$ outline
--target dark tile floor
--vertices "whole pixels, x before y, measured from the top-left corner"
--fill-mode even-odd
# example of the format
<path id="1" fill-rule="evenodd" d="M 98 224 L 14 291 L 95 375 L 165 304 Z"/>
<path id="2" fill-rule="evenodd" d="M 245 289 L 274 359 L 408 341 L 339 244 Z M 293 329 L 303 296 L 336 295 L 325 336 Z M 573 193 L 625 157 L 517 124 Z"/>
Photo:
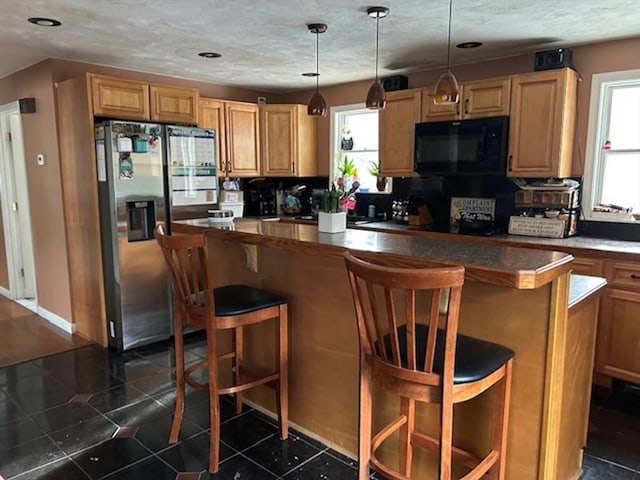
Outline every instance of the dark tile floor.
<path id="1" fill-rule="evenodd" d="M 121 354 L 90 346 L 0 369 L 0 473 L 6 480 L 49 479 L 71 480 L 110 479 L 194 480 L 199 479 L 328 479 L 345 480 L 357 478 L 354 461 L 293 430 L 285 443 L 279 440 L 274 420 L 249 407 L 239 415 L 234 414 L 230 400 L 222 399 L 221 464 L 219 473 L 210 476 L 206 473 L 209 441 L 207 395 L 189 390 L 180 441 L 174 446 L 167 445 L 174 399 L 173 352 L 169 342 L 156 345 Z M 632 388 L 621 387 L 611 391 L 596 389 L 593 396 L 591 426 L 585 457 L 584 480 L 609 479 L 640 480 L 640 393 Z M 204 340 L 196 334 L 189 339 L 187 354 L 188 360 L 197 360 L 205 354 Z"/>

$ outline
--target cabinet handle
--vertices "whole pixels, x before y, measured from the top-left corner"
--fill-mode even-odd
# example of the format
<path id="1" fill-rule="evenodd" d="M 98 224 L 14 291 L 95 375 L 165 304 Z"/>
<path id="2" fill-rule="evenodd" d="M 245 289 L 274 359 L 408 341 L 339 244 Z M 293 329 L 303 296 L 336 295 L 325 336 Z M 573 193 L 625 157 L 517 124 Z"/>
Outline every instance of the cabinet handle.
<path id="1" fill-rule="evenodd" d="M 640 275 L 636 274 L 630 274 L 630 278 L 635 280 L 636 279 L 640 279 Z"/>
<path id="2" fill-rule="evenodd" d="M 508 158 L 508 169 L 511 170 L 512 170 L 512 163 L 513 155 L 509 155 Z"/>
<path id="3" fill-rule="evenodd" d="M 459 115 L 460 114 L 460 110 L 459 103 L 457 103 L 456 106 L 456 115 Z"/>
<path id="4" fill-rule="evenodd" d="M 292 162 L 292 172 L 293 174 L 297 173 L 295 171 L 295 162 Z"/>
<path id="5" fill-rule="evenodd" d="M 227 171 L 228 173 L 231 172 L 231 163 L 228 159 L 227 164 Z"/>
<path id="6" fill-rule="evenodd" d="M 465 114 L 469 114 L 468 106 L 469 104 L 469 99 L 465 99 Z"/>

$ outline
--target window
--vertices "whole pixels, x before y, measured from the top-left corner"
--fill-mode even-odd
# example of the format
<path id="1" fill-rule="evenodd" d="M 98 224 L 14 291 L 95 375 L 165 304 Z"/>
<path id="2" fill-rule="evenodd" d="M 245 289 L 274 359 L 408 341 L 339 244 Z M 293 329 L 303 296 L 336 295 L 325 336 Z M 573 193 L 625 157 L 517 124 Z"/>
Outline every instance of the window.
<path id="1" fill-rule="evenodd" d="M 591 107 L 588 132 L 587 159 L 585 170 L 583 207 L 586 219 L 591 220 L 622 222 L 632 220 L 630 215 L 610 212 L 614 210 L 627 209 L 631 212 L 640 213 L 640 69 L 631 71 L 615 72 L 594 75 L 592 80 Z"/>
<path id="2" fill-rule="evenodd" d="M 348 173 L 346 180 L 346 188 L 349 189 L 353 181 L 357 179 L 360 184 L 359 192 L 378 192 L 378 178 L 375 174 L 378 164 L 378 111 L 367 109 L 362 105 L 350 105 L 331 108 L 331 140 L 333 159 L 330 171 L 330 181 L 337 182 L 342 173 L 346 161 L 347 166 L 353 164 L 353 170 Z M 388 180 L 382 192 L 389 192 L 391 184 Z"/>

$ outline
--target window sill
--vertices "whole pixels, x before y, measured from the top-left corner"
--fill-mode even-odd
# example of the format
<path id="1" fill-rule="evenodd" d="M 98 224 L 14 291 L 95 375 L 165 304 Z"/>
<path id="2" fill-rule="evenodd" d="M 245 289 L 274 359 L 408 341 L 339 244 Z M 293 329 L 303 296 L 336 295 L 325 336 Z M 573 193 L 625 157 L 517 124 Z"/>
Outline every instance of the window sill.
<path id="1" fill-rule="evenodd" d="M 603 213 L 605 212 L 589 212 L 589 215 L 585 214 L 584 219 L 585 221 L 598 222 L 604 222 L 615 223 L 636 224 L 640 225 L 640 214 L 634 214 L 638 217 L 638 221 L 633 214 Z"/>

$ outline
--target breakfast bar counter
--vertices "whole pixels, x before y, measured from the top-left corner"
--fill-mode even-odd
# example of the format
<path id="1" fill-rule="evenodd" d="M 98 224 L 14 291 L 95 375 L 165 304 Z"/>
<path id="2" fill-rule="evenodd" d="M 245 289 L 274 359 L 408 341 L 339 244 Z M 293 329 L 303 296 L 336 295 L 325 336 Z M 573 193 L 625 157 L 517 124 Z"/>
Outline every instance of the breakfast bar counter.
<path id="1" fill-rule="evenodd" d="M 289 330 L 290 420 L 300 429 L 353 457 L 357 451 L 358 391 L 358 341 L 350 289 L 342 256 L 346 248 L 387 265 L 420 266 L 464 265 L 466 270 L 459 321 L 459 333 L 502 344 L 515 351 L 507 458 L 507 479 L 571 480 L 580 477 L 587 427 L 599 293 L 605 281 L 570 275 L 572 256 L 564 253 L 420 237 L 354 229 L 334 234 L 318 232 L 317 226 L 283 222 L 237 219 L 231 228 L 217 228 L 205 218 L 172 223 L 173 233 L 206 233 L 214 284 L 247 283 L 289 297 Z M 478 398 L 454 407 L 454 443 L 483 455 L 488 447 L 491 393 L 487 392 Z M 274 361 L 271 328 L 259 326 L 246 334 L 247 354 L 257 369 Z M 394 414 L 398 401 L 379 390 L 374 397 L 374 425 L 381 425 Z M 424 452 L 416 452 L 414 469 L 417 478 L 433 478 L 434 457 Z M 427 431 L 437 429 L 437 405 L 424 405 L 417 412 L 417 418 Z M 250 402 L 266 411 L 276 411 L 272 393 L 266 389 L 249 396 Z M 394 447 L 382 451 L 393 462 Z"/>

